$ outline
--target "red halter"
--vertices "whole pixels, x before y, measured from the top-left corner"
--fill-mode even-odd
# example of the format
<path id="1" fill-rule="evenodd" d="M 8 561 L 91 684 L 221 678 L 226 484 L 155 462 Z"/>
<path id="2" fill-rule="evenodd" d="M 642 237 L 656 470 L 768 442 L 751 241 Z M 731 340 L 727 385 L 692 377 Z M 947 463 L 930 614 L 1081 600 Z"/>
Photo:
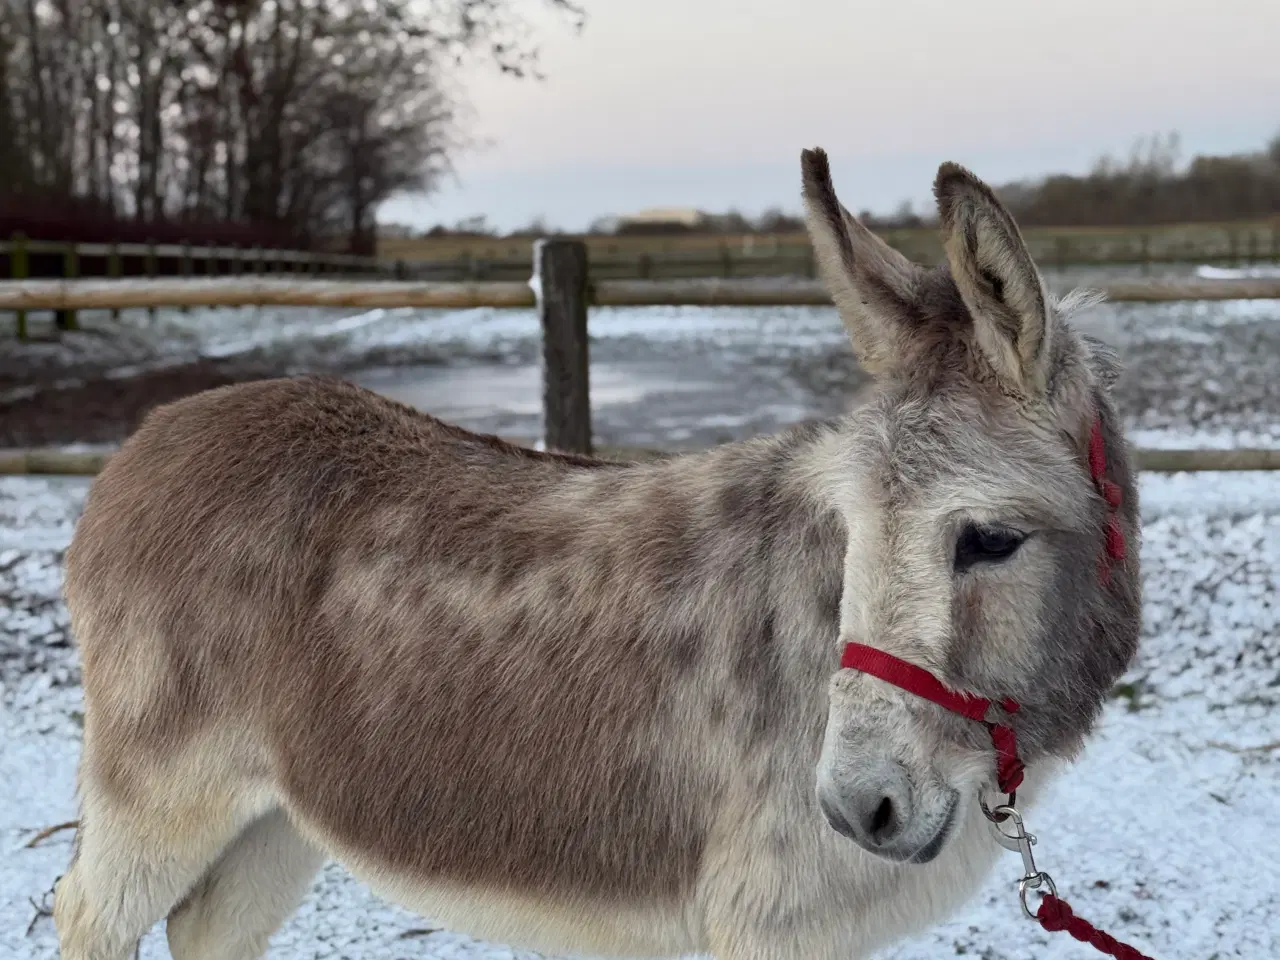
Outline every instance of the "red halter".
<path id="1" fill-rule="evenodd" d="M 1015 732 L 1010 725 L 988 718 L 996 706 L 1012 719 L 1020 705 L 1011 699 L 996 702 L 970 694 L 951 690 L 927 670 L 878 649 L 851 642 L 846 644 L 841 661 L 842 668 L 860 670 L 988 727 L 996 754 L 998 787 L 1009 796 L 1007 807 L 1014 807 L 1017 788 L 1023 780 L 1024 766 L 1018 754 Z M 1124 561 L 1126 554 L 1126 542 L 1116 512 L 1122 501 L 1122 488 L 1106 477 L 1105 445 L 1100 420 L 1095 416 L 1091 428 L 1088 452 L 1088 466 L 1094 484 L 1107 506 L 1104 547 L 1099 559 L 1099 577 L 1104 586 L 1110 582 L 1112 561 Z M 1046 874 L 1030 874 L 1022 881 L 1048 882 L 1050 890 L 1034 917 L 1049 932 L 1065 930 L 1077 939 L 1090 944 L 1100 951 L 1123 960 L 1151 960 L 1133 948 L 1114 939 L 1073 914 L 1069 906 L 1058 898 Z M 983 810 L 993 822 L 1003 822 L 1009 814 L 994 814 Z M 1022 841 L 1029 840 L 1018 819 L 1017 824 Z M 1022 891 L 1024 910 L 1026 889 Z"/>
<path id="2" fill-rule="evenodd" d="M 986 698 L 951 690 L 925 669 L 880 650 L 858 643 L 849 642 L 845 646 L 841 662 L 842 668 L 857 669 L 923 698 L 976 722 L 982 723 L 989 729 L 997 759 L 997 782 L 1001 791 L 1010 794 L 1009 806 L 1013 805 L 1013 795 L 1023 778 L 1024 766 L 1018 755 L 1015 732 L 1011 726 L 988 717 L 995 705 L 1011 716 L 1017 713 L 1020 704 L 1007 698 L 997 704 Z M 1099 576 L 1104 585 L 1110 582 L 1112 561 L 1122 561 L 1126 554 L 1126 543 L 1116 512 L 1122 500 L 1121 487 L 1106 477 L 1105 447 L 1100 420 L 1095 416 L 1091 428 L 1088 452 L 1088 464 L 1092 480 L 1107 506 L 1104 551 L 1100 557 Z"/>

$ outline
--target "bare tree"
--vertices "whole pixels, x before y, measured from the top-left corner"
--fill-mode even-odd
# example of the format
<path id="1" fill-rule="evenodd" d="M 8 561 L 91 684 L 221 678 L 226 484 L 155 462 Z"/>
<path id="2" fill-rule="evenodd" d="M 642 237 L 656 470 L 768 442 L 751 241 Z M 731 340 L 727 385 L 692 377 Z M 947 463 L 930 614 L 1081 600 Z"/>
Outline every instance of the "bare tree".
<path id="1" fill-rule="evenodd" d="M 444 70 L 469 56 L 487 59 L 505 73 L 538 77 L 537 44 L 509 0 L 0 0 L 0 190 L 11 197 L 36 196 L 153 224 L 180 222 L 253 222 L 302 243 L 337 232 L 351 248 L 370 249 L 377 206 L 398 189 L 433 189 L 463 140 L 456 98 L 444 84 Z M 542 0 L 580 27 L 582 11 L 569 0 Z"/>

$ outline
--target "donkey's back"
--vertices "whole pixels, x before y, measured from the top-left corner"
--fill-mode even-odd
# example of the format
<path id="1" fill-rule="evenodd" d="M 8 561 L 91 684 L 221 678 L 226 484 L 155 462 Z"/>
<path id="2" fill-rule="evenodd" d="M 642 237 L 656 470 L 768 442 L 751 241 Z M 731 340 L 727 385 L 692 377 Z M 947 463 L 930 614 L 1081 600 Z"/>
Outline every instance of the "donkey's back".
<path id="1" fill-rule="evenodd" d="M 267 564 L 259 575 L 297 577 L 279 563 L 291 553 L 331 552 L 372 518 L 397 505 L 414 513 L 418 524 L 443 528 L 515 513 L 571 471 L 610 466 L 606 461 L 537 452 L 463 430 L 347 382 L 307 376 L 254 382 L 207 391 L 154 409 L 97 478 L 66 562 L 69 588 L 74 598 L 86 567 L 92 580 L 133 575 L 130 570 L 104 571 L 93 566 L 105 549 L 119 562 L 132 553 L 138 562 L 163 564 L 171 577 L 187 566 L 232 550 L 248 564 Z"/>

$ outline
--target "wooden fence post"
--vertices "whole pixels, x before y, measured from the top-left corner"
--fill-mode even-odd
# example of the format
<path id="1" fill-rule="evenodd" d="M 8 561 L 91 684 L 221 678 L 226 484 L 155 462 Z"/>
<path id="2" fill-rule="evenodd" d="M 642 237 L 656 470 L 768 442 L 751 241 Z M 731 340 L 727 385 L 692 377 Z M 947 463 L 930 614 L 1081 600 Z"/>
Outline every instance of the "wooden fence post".
<path id="1" fill-rule="evenodd" d="M 77 247 L 73 242 L 65 246 L 64 250 L 62 275 L 64 279 L 76 279 L 79 274 L 79 260 Z M 78 328 L 76 311 L 69 309 L 55 310 L 55 324 L 58 330 L 74 330 Z"/>
<path id="2" fill-rule="evenodd" d="M 535 243 L 533 253 L 534 286 L 538 313 L 543 333 L 543 384 L 544 444 L 547 449 L 589 454 L 592 450 L 592 439 L 589 392 L 587 322 L 588 282 L 587 246 L 582 241 L 542 238 Z"/>
<path id="3" fill-rule="evenodd" d="M 122 267 L 118 244 L 113 241 L 108 248 L 106 271 L 108 277 L 114 279 L 119 279 L 122 274 Z M 120 316 L 120 310 L 114 307 L 111 311 L 111 317 L 113 321 L 117 321 Z"/>
<path id="4" fill-rule="evenodd" d="M 20 232 L 16 232 L 11 236 L 10 259 L 10 274 L 12 279 L 17 280 L 27 279 L 28 274 L 28 253 L 26 245 L 26 236 Z M 15 312 L 17 337 L 21 340 L 28 339 L 27 310 L 19 310 Z"/>
<path id="5" fill-rule="evenodd" d="M 156 278 L 158 270 L 158 260 L 155 240 L 149 238 L 146 243 L 147 247 L 147 253 L 145 259 L 145 275 L 149 278 Z M 147 310 L 150 319 L 154 320 L 156 313 L 155 306 L 149 306 Z"/>
<path id="6" fill-rule="evenodd" d="M 181 250 L 179 264 L 179 275 L 185 279 L 191 277 L 193 273 L 192 251 L 190 241 L 183 239 L 180 244 Z M 189 308 L 184 306 L 179 308 L 181 312 L 185 313 L 189 312 Z"/>

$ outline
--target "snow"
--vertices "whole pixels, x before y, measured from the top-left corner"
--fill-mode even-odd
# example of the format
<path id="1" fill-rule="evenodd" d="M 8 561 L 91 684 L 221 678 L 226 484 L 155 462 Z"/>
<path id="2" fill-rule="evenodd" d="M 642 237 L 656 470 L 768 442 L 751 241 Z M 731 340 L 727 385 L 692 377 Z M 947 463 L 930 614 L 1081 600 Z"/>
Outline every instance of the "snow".
<path id="1" fill-rule="evenodd" d="M 1226 279 L 1272 277 L 1280 277 L 1280 264 L 1260 263 L 1242 267 L 1226 267 L 1206 264 L 1197 266 L 1194 272 L 1194 276 L 1210 279 Z"/>
<path id="2" fill-rule="evenodd" d="M 1028 817 L 1028 829 L 1038 836 L 1037 859 L 1078 913 L 1160 960 L 1280 956 L 1280 746 L 1280 614 L 1274 588 L 1280 573 L 1280 474 L 1143 475 L 1141 482 L 1146 623 L 1143 649 L 1083 756 Z M 57 953 L 51 921 L 34 910 L 68 861 L 70 832 L 58 833 L 31 850 L 24 845 L 38 829 L 72 819 L 81 704 L 78 674 L 60 594 L 62 556 L 88 485 L 76 478 L 0 478 L 0 744 L 0 958 L 51 960 Z M 302 908 L 274 939 L 270 956 L 278 960 L 524 957 L 528 955 L 433 928 L 431 921 L 382 903 L 335 864 L 328 865 Z M 1016 892 L 1021 860 L 1010 852 L 962 911 L 949 921 L 881 953 L 876 960 L 922 960 L 969 955 L 991 960 L 1084 960 L 1097 954 L 1063 934 L 1047 934 L 1021 914 Z M 167 958 L 161 924 L 143 940 L 140 960 Z"/>
<path id="3" fill-rule="evenodd" d="M 1280 423 L 1244 428 L 1198 429 L 1182 426 L 1172 426 L 1160 428 L 1135 428 L 1127 431 L 1127 438 L 1135 449 L 1203 449 L 1226 450 L 1255 448 L 1268 449 L 1280 447 Z"/>

